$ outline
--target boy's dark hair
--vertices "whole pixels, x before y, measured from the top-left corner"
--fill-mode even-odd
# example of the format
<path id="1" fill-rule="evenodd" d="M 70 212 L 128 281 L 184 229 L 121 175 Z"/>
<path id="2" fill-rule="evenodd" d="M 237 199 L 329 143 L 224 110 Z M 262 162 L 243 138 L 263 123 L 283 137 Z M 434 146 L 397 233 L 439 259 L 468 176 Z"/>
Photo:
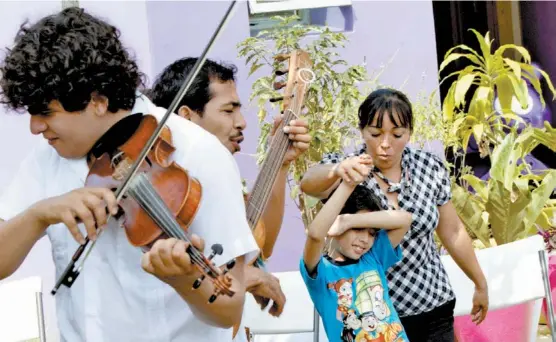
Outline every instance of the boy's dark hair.
<path id="1" fill-rule="evenodd" d="M 119 39 L 120 33 L 118 29 L 76 7 L 71 7 L 41 19 L 30 27 L 26 23 L 22 24 L 16 36 L 13 48 L 7 50 L 6 56 L 0 67 L 0 79 L 1 97 L 0 102 L 19 112 L 26 110 L 31 114 L 42 114 L 46 112 L 48 104 L 53 100 L 58 100 L 66 111 L 70 112 L 84 110 L 90 101 L 93 93 L 108 97 L 108 111 L 113 112 L 132 109 L 136 99 L 136 90 L 142 83 L 143 74 L 139 72 L 137 64 L 131 58 Z"/>
<path id="2" fill-rule="evenodd" d="M 359 128 L 363 129 L 372 123 L 376 115 L 378 115 L 377 126 L 381 128 L 385 112 L 388 113 L 390 119 L 395 126 L 408 128 L 413 132 L 413 114 L 411 104 L 406 95 L 395 89 L 384 88 L 372 91 L 360 106 L 358 111 L 359 123 Z"/>
<path id="3" fill-rule="evenodd" d="M 379 206 L 380 201 L 378 197 L 370 190 L 366 187 L 362 185 L 358 185 L 346 201 L 340 213 L 341 214 L 354 214 L 361 210 L 375 211 L 379 211 L 381 210 Z M 321 202 L 326 203 L 327 199 L 323 199 Z M 336 190 L 334 190 L 329 197 L 330 198 Z"/>
<path id="4" fill-rule="evenodd" d="M 194 111 L 202 115 L 205 105 L 209 102 L 212 97 L 209 88 L 210 82 L 216 80 L 222 82 L 235 81 L 235 75 L 238 68 L 234 65 L 228 65 L 220 64 L 210 59 L 206 59 L 204 64 L 191 85 L 187 93 L 177 107 L 187 106 Z M 157 107 L 168 108 L 180 89 L 189 73 L 190 73 L 198 58 L 188 57 L 176 61 L 165 68 L 155 81 L 151 89 L 147 91 L 147 95 Z"/>

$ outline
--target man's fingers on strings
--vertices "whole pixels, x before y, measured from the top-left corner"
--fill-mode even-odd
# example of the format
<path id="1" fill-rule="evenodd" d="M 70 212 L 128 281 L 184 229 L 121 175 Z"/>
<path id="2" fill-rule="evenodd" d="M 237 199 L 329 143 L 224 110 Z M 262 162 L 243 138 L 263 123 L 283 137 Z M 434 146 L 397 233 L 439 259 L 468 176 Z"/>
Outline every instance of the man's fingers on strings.
<path id="1" fill-rule="evenodd" d="M 190 239 L 192 246 L 199 250 L 201 252 L 203 252 L 205 247 L 204 244 L 205 246 L 204 240 L 197 235 L 196 234 L 192 234 L 190 238 Z"/>
<path id="2" fill-rule="evenodd" d="M 172 247 L 172 259 L 175 264 L 181 269 L 182 273 L 187 273 L 191 272 L 192 268 L 192 261 L 187 251 L 188 246 L 189 247 L 190 243 L 181 240 L 177 240 L 176 244 Z"/>

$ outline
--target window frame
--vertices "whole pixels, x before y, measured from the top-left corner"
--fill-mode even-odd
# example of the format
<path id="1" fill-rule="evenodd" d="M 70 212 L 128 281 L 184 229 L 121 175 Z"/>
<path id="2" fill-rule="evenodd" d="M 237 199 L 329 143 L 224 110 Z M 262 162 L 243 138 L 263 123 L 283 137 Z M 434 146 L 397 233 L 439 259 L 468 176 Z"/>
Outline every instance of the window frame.
<path id="1" fill-rule="evenodd" d="M 248 4 L 250 13 L 255 14 L 273 12 L 297 10 L 328 7 L 347 6 L 352 5 L 352 0 L 277 0 L 273 1 L 255 0 L 248 0 Z"/>

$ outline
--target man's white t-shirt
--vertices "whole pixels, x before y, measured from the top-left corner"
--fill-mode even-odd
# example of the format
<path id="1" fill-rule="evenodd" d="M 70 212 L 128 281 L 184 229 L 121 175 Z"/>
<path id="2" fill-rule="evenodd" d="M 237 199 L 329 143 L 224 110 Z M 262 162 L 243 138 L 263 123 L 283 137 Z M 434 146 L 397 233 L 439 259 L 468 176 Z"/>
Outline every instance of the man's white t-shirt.
<path id="1" fill-rule="evenodd" d="M 204 323 L 193 315 L 187 304 L 171 287 L 141 269 L 141 250 L 131 245 L 128 241 L 124 230 L 115 225 L 106 228 L 100 236 L 85 263 L 81 273 L 71 288 L 61 287 L 56 295 L 57 318 L 62 341 L 73 342 L 113 342 L 117 341 L 150 342 L 191 341 L 232 341 L 232 330 L 213 327 Z M 176 148 L 172 158 L 202 184 L 202 197 L 197 214 L 188 231 L 202 237 L 205 241 L 205 254 L 209 256 L 211 244 L 220 243 L 224 249 L 223 254 L 212 259 L 219 266 L 234 258 L 247 254 L 251 259 L 259 249 L 247 223 L 239 170 L 233 157 L 217 138 L 200 127 L 176 115 L 172 115 L 166 123 L 172 132 L 173 144 Z M 43 140 L 26 158 L 9 186 L 0 197 L 0 219 L 9 220 L 39 200 L 60 195 L 84 186 L 88 170 L 85 159 L 71 160 L 62 158 Z M 50 239 L 57 278 L 61 275 L 78 246 L 64 224 L 56 224 L 47 229 L 46 234 Z M 155 107 L 148 99 L 141 96 L 131 112 L 152 114 L 160 120 L 165 113 L 164 109 Z M 80 224 L 81 231 L 85 235 L 85 228 Z"/>

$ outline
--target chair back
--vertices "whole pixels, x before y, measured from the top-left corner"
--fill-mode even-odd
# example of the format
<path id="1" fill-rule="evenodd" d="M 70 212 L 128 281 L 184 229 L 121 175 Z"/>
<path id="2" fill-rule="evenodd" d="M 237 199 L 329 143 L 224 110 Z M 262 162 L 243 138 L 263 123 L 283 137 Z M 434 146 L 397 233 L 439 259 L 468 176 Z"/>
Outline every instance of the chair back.
<path id="1" fill-rule="evenodd" d="M 12 281 L 0 284 L 0 341 L 5 342 L 17 342 L 31 340 L 45 341 L 45 333 L 42 302 L 42 281 L 40 277 L 29 277 L 24 279 Z"/>

